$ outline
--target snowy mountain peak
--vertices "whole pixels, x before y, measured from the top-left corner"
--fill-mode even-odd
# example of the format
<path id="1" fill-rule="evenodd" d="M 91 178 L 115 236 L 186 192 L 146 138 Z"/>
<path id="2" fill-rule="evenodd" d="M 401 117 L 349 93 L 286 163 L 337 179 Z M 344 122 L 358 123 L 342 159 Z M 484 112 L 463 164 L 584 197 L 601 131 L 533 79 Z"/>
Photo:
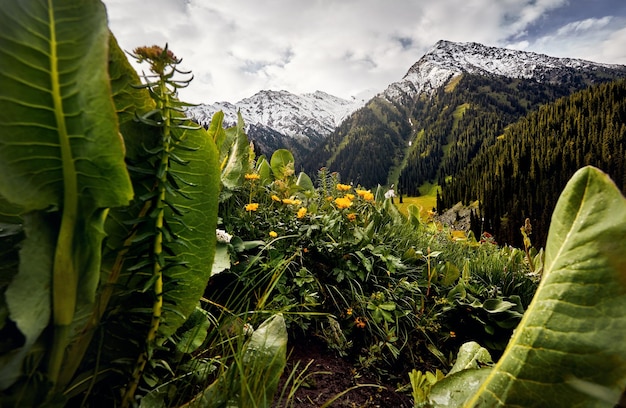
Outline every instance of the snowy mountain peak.
<path id="1" fill-rule="evenodd" d="M 533 79 L 540 82 L 561 82 L 574 71 L 626 69 L 624 66 L 598 63 L 578 59 L 553 57 L 536 53 L 489 46 L 473 42 L 459 43 L 444 40 L 440 40 L 417 62 L 411 67 L 401 81 L 393 83 L 384 91 L 384 95 L 391 101 L 405 96 L 412 97 L 423 92 L 430 93 L 446 83 L 450 79 L 463 73 L 486 75 L 495 75 L 516 78 Z"/>
<path id="2" fill-rule="evenodd" d="M 284 135 L 297 138 L 303 137 L 308 138 L 312 136 L 324 137 L 331 133 L 347 116 L 365 104 L 373 95 L 352 98 L 348 100 L 320 91 L 298 95 L 286 91 L 263 90 L 234 104 L 223 102 L 212 104 L 202 104 L 188 109 L 188 114 L 202 124 L 208 124 L 216 111 L 223 110 L 226 124 L 235 124 L 237 119 L 237 111 L 240 111 L 247 127 L 251 126 L 268 128 Z"/>

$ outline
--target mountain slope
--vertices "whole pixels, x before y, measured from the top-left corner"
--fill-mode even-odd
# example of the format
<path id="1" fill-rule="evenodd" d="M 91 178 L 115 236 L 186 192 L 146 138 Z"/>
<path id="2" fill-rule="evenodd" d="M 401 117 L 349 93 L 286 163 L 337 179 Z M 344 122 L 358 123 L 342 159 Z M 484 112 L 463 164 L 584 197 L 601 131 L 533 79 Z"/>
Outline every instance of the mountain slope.
<path id="1" fill-rule="evenodd" d="M 235 104 L 224 102 L 212 104 L 202 104 L 189 108 L 187 114 L 203 125 L 208 126 L 214 113 L 220 110 L 224 112 L 226 124 L 235 125 L 237 118 L 237 112 L 240 111 L 245 122 L 248 136 L 262 153 L 270 156 L 273 151 L 280 148 L 290 148 L 296 157 L 301 157 L 322 141 L 351 113 L 363 105 L 372 95 L 368 93 L 347 100 L 319 91 L 307 94 L 297 95 L 284 91 L 276 91 L 264 90 Z"/>
<path id="2" fill-rule="evenodd" d="M 448 207 L 460 201 L 469 202 L 478 199 L 482 204 L 480 217 L 484 220 L 483 225 L 477 225 L 475 233 L 480 234 L 481 230 L 486 230 L 495 235 L 498 242 L 522 246 L 520 229 L 526 218 L 530 219 L 533 230 L 532 240 L 536 247 L 544 247 L 551 216 L 559 194 L 572 175 L 580 168 L 587 165 L 593 165 L 608 173 L 622 191 L 626 192 L 626 80 L 623 79 L 585 89 L 546 105 L 509 126 L 492 146 L 478 153 L 474 159 L 442 188 L 442 206 Z"/>
<path id="3" fill-rule="evenodd" d="M 440 41 L 409 70 L 402 80 L 394 83 L 352 115 L 326 139 L 325 145 L 309 155 L 304 167 L 310 173 L 323 166 L 340 173 L 345 179 L 354 180 L 368 187 L 399 182 L 401 191 L 415 195 L 420 184 L 451 176 L 467 165 L 476 153 L 492 144 L 507 125 L 541 105 L 593 84 L 608 81 L 626 75 L 626 67 L 564 58 L 555 58 L 533 53 L 490 47 L 474 43 L 456 43 Z M 476 138 L 476 130 L 481 130 L 483 137 Z"/>

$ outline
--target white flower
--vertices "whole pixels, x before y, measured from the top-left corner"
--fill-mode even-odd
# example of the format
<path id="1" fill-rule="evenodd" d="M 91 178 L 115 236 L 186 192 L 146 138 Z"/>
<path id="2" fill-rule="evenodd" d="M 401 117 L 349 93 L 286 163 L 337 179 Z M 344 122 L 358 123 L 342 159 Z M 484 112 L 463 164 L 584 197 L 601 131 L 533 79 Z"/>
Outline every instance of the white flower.
<path id="1" fill-rule="evenodd" d="M 216 235 L 218 244 L 219 243 L 230 243 L 232 236 L 225 231 L 220 229 L 216 229 Z"/>

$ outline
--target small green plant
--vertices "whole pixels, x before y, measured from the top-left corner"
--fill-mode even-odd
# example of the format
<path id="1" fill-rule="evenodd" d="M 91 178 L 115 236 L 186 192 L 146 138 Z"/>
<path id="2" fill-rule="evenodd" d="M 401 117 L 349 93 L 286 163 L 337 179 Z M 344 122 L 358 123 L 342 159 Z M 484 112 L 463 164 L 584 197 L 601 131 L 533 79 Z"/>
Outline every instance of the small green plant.
<path id="1" fill-rule="evenodd" d="M 409 376 L 411 387 L 411 392 L 414 402 L 414 407 L 420 407 L 427 403 L 431 388 L 439 381 L 444 378 L 444 374 L 439 370 L 437 370 L 433 373 L 428 371 L 424 373 L 418 370 L 413 369 L 409 374 Z"/>

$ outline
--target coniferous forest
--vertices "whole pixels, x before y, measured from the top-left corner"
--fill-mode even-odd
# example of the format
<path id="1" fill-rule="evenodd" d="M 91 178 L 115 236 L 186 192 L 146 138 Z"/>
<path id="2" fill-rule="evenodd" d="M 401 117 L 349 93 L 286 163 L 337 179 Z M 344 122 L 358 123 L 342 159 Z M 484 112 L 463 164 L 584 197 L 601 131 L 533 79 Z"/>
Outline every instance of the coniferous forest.
<path id="1" fill-rule="evenodd" d="M 480 218 L 484 218 L 484 223 L 474 226 L 493 233 L 501 243 L 519 244 L 520 235 L 519 230 L 525 219 L 529 218 L 534 228 L 533 235 L 537 246 L 544 246 L 550 222 L 550 216 L 558 198 L 556 192 L 560 191 L 576 170 L 586 165 L 594 165 L 608 173 L 622 191 L 626 191 L 626 158 L 624 145 L 626 141 L 626 80 L 620 80 L 586 89 L 542 107 L 508 127 L 498 136 L 494 145 L 479 152 L 473 161 L 442 187 L 442 202 L 444 209 L 459 201 L 467 202 L 478 199 L 481 204 Z"/>
<path id="2" fill-rule="evenodd" d="M 304 160 L 303 168 L 311 174 L 324 165 L 348 179 L 369 187 L 396 183 L 399 193 L 409 196 L 420 196 L 419 188 L 426 183 L 439 184 L 441 188 L 438 204 L 439 213 L 461 201 L 466 204 L 479 199 L 480 208 L 472 214 L 472 229 L 477 237 L 484 231 L 494 234 L 499 243 L 521 246 L 520 227 L 528 217 L 534 229 L 532 239 L 537 246 L 544 246 L 551 212 L 556 202 L 555 191 L 560 191 L 574 171 L 587 164 L 597 165 L 613 177 L 624 190 L 624 82 L 599 75 L 594 77 L 574 73 L 564 82 L 539 82 L 535 80 L 466 74 L 452 79 L 429 96 L 424 94 L 412 101 L 393 102 L 381 97 L 375 98 L 345 121 L 327 140 L 325 144 Z"/>

